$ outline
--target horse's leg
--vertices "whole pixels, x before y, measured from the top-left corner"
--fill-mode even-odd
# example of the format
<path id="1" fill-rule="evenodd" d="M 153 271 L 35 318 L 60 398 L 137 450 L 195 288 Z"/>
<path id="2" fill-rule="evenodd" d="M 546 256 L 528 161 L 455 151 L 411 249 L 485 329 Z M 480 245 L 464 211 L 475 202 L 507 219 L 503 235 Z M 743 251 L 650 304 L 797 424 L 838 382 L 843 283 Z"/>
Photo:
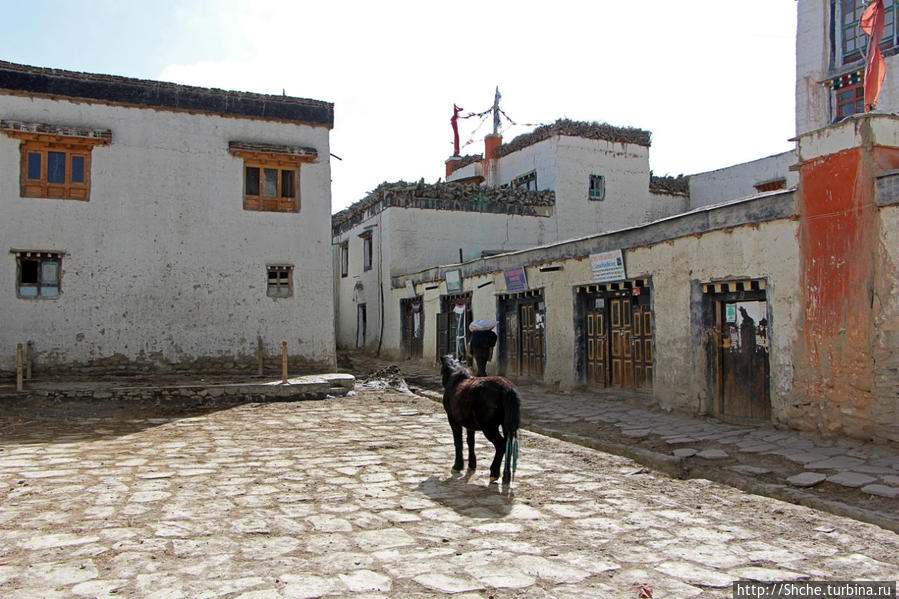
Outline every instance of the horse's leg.
<path id="1" fill-rule="evenodd" d="M 492 463 L 490 467 L 490 476 L 492 480 L 498 479 L 500 475 L 500 468 L 505 450 L 505 438 L 499 432 L 498 426 L 484 428 L 484 433 L 488 440 L 493 443 L 495 450 L 495 455 Z"/>
<path id="2" fill-rule="evenodd" d="M 448 416 L 449 421 L 452 431 L 455 450 L 455 460 L 452 469 L 455 471 L 461 471 L 463 467 L 463 451 L 462 428 L 461 424 L 455 422 L 452 418 Z"/>
<path id="3" fill-rule="evenodd" d="M 475 431 L 472 429 L 467 429 L 468 460 L 468 466 L 469 470 L 476 470 L 476 458 L 474 446 L 475 444 Z"/>
<path id="4" fill-rule="evenodd" d="M 505 463 L 502 480 L 503 485 L 509 485 L 511 482 L 511 469 L 512 455 L 507 454 L 505 457 Z M 511 445 L 505 442 L 511 438 L 504 424 L 502 428 L 504 442 L 503 446 L 504 450 L 509 449 L 510 452 L 513 451 Z"/>

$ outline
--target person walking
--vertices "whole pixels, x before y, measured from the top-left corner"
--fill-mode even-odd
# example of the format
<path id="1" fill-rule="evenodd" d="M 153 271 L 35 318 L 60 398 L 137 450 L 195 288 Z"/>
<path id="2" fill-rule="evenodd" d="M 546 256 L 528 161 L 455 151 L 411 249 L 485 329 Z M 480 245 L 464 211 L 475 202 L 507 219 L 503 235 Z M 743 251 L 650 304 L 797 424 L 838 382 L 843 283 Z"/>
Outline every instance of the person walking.
<path id="1" fill-rule="evenodd" d="M 496 333 L 492 330 L 496 325 L 496 321 L 490 320 L 480 320 L 472 322 L 469 326 L 471 333 L 469 344 L 470 351 L 474 359 L 477 366 L 476 377 L 482 377 L 486 376 L 486 365 L 492 355 L 492 349 L 496 345 L 497 339 Z"/>

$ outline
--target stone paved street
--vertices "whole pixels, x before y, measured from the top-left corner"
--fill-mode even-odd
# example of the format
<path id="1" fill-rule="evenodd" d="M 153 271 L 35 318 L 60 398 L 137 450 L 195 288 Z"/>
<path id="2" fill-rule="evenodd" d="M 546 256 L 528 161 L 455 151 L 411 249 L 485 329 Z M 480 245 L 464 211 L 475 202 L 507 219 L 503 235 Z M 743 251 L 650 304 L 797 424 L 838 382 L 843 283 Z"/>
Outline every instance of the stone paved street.
<path id="1" fill-rule="evenodd" d="M 560 393 L 541 385 L 521 384 L 523 425 L 530 430 L 616 454 L 631 457 L 646 465 L 678 477 L 706 478 L 753 492 L 847 516 L 899 532 L 899 449 L 894 445 L 866 443 L 848 438 L 826 439 L 814 434 L 765 425 L 732 424 L 709 418 L 662 411 L 647 401 L 645 396 L 614 390 L 607 392 L 588 390 Z M 439 401 L 443 393 L 439 373 L 435 368 L 409 361 L 396 364 L 366 356 L 344 354 L 344 360 L 357 376 L 366 378 L 371 374 L 396 373 L 423 395 Z"/>
<path id="2" fill-rule="evenodd" d="M 871 525 L 701 480 L 676 480 L 623 458 L 523 430 L 518 475 L 509 490 L 489 483 L 484 468 L 469 476 L 451 476 L 452 444 L 444 416 L 438 403 L 397 391 L 360 389 L 357 395 L 320 401 L 239 405 L 191 416 L 131 413 L 99 417 L 52 406 L 25 419 L 0 418 L 0 597 L 204 597 L 285 598 L 330 596 L 381 597 L 637 597 L 639 585 L 651 585 L 654 597 L 729 597 L 732 580 L 860 579 L 895 580 L 899 569 L 899 535 Z M 479 458 L 485 466 L 490 454 L 479 433 Z"/>

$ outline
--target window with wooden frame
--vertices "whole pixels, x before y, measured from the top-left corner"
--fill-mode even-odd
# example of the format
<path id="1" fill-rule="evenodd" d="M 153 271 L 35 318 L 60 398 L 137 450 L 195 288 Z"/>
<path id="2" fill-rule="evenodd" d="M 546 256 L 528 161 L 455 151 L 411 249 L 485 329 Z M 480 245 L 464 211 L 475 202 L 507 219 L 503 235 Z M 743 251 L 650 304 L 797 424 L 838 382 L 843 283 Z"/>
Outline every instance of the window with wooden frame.
<path id="1" fill-rule="evenodd" d="M 863 59 L 867 51 L 868 37 L 858 26 L 859 19 L 871 0 L 839 0 L 840 12 L 840 24 L 843 64 L 851 63 Z M 884 0 L 884 30 L 882 40 L 880 45 L 882 50 L 896 46 L 896 28 L 895 24 L 896 6 L 895 0 Z"/>
<path id="2" fill-rule="evenodd" d="M 340 277 L 347 277 L 348 275 L 349 251 L 348 242 L 343 242 L 339 244 L 340 260 Z"/>
<path id="3" fill-rule="evenodd" d="M 20 193 L 22 197 L 66 199 L 88 201 L 90 196 L 91 153 L 94 146 L 108 144 L 111 140 L 111 133 L 107 130 L 92 130 L 16 121 L 0 121 L 0 129 L 9 136 L 20 140 Z"/>
<path id="4" fill-rule="evenodd" d="M 300 165 L 305 162 L 312 162 L 318 155 L 314 149 L 289 146 L 231 141 L 229 145 L 229 153 L 244 159 L 243 180 L 243 206 L 245 210 L 283 212 L 300 212 Z"/>
<path id="5" fill-rule="evenodd" d="M 17 265 L 16 290 L 17 297 L 26 299 L 47 298 L 57 298 L 60 294 L 61 266 L 62 252 L 32 251 L 14 251 Z"/>
<path id="6" fill-rule="evenodd" d="M 293 295 L 293 265 L 267 265 L 267 296 L 274 298 L 287 298 Z"/>
<path id="7" fill-rule="evenodd" d="M 839 120 L 847 116 L 864 112 L 864 86 L 863 82 L 853 84 L 845 85 L 835 90 L 836 98 L 836 120 Z"/>

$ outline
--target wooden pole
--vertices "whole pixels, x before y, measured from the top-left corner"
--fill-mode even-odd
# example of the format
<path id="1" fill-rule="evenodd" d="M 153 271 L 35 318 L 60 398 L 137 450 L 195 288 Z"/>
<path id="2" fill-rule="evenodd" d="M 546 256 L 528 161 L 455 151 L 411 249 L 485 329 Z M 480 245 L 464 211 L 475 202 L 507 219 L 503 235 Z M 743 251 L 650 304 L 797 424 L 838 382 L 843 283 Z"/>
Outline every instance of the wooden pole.
<path id="1" fill-rule="evenodd" d="M 286 384 L 288 381 L 288 365 L 287 342 L 282 340 L 282 382 Z"/>
<path id="2" fill-rule="evenodd" d="M 28 341 L 26 345 L 25 364 L 25 379 L 30 381 L 32 378 L 33 347 L 33 341 Z"/>
<path id="3" fill-rule="evenodd" d="M 258 363 L 257 364 L 257 372 L 260 377 L 263 373 L 263 342 L 261 336 L 258 337 L 257 359 Z"/>
<path id="4" fill-rule="evenodd" d="M 16 349 L 16 387 L 17 391 L 23 391 L 23 346 L 20 342 Z"/>

